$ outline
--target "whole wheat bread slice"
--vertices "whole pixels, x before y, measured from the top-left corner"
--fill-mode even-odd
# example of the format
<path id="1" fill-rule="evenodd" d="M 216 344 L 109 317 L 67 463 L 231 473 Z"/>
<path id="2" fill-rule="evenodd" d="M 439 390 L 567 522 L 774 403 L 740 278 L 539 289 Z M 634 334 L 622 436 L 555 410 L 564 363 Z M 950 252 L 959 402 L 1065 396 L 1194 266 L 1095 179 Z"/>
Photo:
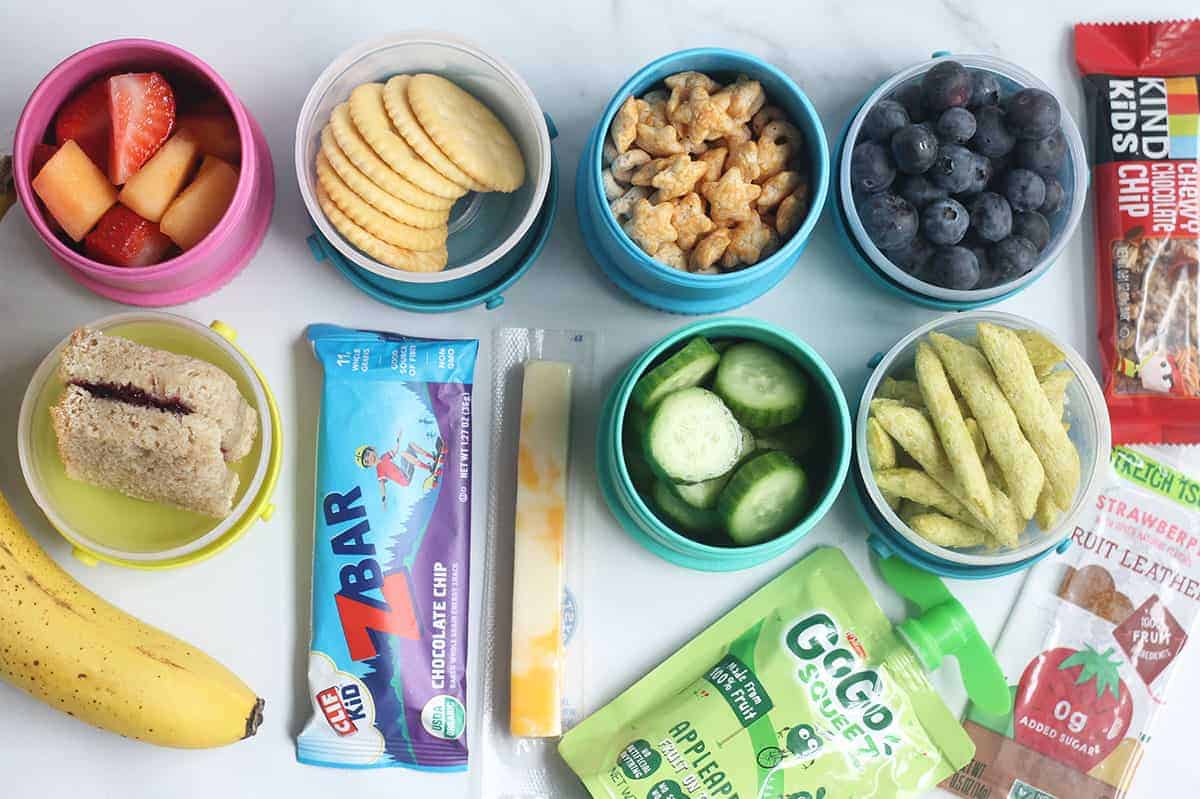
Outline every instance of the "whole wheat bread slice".
<path id="1" fill-rule="evenodd" d="M 170 504 L 222 519 L 230 513 L 239 482 L 238 475 L 228 467 L 221 449 L 221 430 L 213 419 L 199 414 L 184 414 L 97 397 L 77 386 L 69 386 L 50 412 L 59 450 L 68 477 L 120 491 L 134 498 Z"/>
<path id="2" fill-rule="evenodd" d="M 99 331 L 82 328 L 72 334 L 61 355 L 60 376 L 65 383 L 95 389 L 96 396 L 129 396 L 130 389 L 140 403 L 182 411 L 212 419 L 220 430 L 220 445 L 226 460 L 237 461 L 249 453 L 257 433 L 258 421 L 256 412 L 242 396 L 233 378 L 216 366 L 205 361 L 145 346 L 118 336 L 109 336 Z"/>

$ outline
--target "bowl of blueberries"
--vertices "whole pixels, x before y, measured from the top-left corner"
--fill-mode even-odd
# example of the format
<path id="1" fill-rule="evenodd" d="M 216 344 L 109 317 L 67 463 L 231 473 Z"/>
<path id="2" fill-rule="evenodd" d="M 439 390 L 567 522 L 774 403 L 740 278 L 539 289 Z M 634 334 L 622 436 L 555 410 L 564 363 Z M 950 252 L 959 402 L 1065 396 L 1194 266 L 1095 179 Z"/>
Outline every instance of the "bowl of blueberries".
<path id="1" fill-rule="evenodd" d="M 939 56 L 898 73 L 866 98 L 848 125 L 840 146 L 835 217 L 861 264 L 884 285 L 920 304 L 957 311 L 994 303 L 1028 286 L 1051 266 L 1078 225 L 1086 197 L 1088 171 L 1083 142 L 1076 124 L 1043 82 L 1016 65 L 990 56 Z"/>

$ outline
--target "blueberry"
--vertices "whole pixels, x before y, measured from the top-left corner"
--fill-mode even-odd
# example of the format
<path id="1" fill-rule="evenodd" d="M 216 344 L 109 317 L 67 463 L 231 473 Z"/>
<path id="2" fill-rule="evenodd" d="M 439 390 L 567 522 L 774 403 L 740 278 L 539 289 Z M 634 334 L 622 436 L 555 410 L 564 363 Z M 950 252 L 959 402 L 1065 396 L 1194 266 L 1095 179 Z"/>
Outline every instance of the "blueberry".
<path id="1" fill-rule="evenodd" d="M 985 242 L 996 242 L 1009 236 L 1013 228 L 1013 215 L 1009 203 L 1001 196 L 993 192 L 984 192 L 974 199 L 970 206 L 971 226 L 977 237 Z"/>
<path id="2" fill-rule="evenodd" d="M 889 192 L 882 192 L 868 196 L 857 209 L 864 228 L 871 239 L 882 250 L 898 248 L 908 244 L 916 235 L 918 224 L 918 216 L 916 210 L 904 199 Z"/>
<path id="3" fill-rule="evenodd" d="M 1014 93 L 1006 102 L 1007 119 L 1006 123 L 1009 130 L 1019 139 L 1040 139 L 1051 135 L 1059 126 L 1061 119 L 1061 109 L 1056 98 L 1044 90 L 1033 88 L 1027 88 Z"/>
<path id="4" fill-rule="evenodd" d="M 941 139 L 960 144 L 967 142 L 975 135 L 976 123 L 974 115 L 965 108 L 953 107 L 942 112 L 936 123 L 936 131 Z"/>
<path id="5" fill-rule="evenodd" d="M 975 287 L 978 289 L 990 288 L 997 284 L 995 271 L 990 262 L 987 247 L 980 243 L 976 243 L 968 247 L 975 256 L 979 265 L 980 271 L 980 277 Z"/>
<path id="6" fill-rule="evenodd" d="M 1006 175 L 1004 181 L 1004 193 L 1014 211 L 1026 211 L 1035 210 L 1043 205 L 1046 196 L 1045 183 L 1041 176 L 1034 172 L 1027 169 L 1016 168 L 1009 171 Z"/>
<path id="7" fill-rule="evenodd" d="M 996 278 L 996 285 L 1010 281 L 1027 273 L 1032 269 L 1037 259 L 1037 248 L 1027 239 L 1021 236 L 1011 235 L 993 245 L 989 251 L 989 261 L 990 267 Z"/>
<path id="8" fill-rule="evenodd" d="M 993 169 L 991 161 L 985 156 L 973 153 L 972 178 L 971 184 L 959 194 L 963 197 L 973 197 L 986 190 L 993 177 Z"/>
<path id="9" fill-rule="evenodd" d="M 1017 143 L 1015 151 L 1017 165 L 1038 173 L 1044 177 L 1052 177 L 1058 173 L 1066 160 L 1067 144 L 1061 129 L 1057 129 L 1048 136 L 1038 139 L 1023 139 Z"/>
<path id="10" fill-rule="evenodd" d="M 872 193 L 887 189 L 895 179 L 896 173 L 885 146 L 873 141 L 865 141 L 855 146 L 852 152 L 851 165 L 851 182 L 855 192 Z"/>
<path id="11" fill-rule="evenodd" d="M 1045 215 L 1050 215 L 1055 213 L 1064 205 L 1065 199 L 1065 191 L 1061 182 L 1053 177 L 1044 178 L 1045 188 L 1045 199 L 1042 205 L 1038 210 Z"/>
<path id="12" fill-rule="evenodd" d="M 1008 154 L 1013 148 L 1015 144 L 1015 136 L 1007 129 L 1005 121 L 1005 113 L 999 106 L 986 106 L 977 110 L 975 115 L 977 125 L 976 132 L 970 143 L 972 148 L 979 153 L 990 158 L 1002 157 Z"/>
<path id="13" fill-rule="evenodd" d="M 1039 253 L 1047 246 L 1051 237 L 1050 225 L 1044 216 L 1036 211 L 1021 211 L 1012 216 L 1012 235 L 1022 237 L 1030 241 Z"/>
<path id="14" fill-rule="evenodd" d="M 895 100 L 886 99 L 878 102 L 867 114 L 862 124 L 862 135 L 872 141 L 886 143 L 897 130 L 910 123 L 909 115 L 904 106 Z"/>
<path id="15" fill-rule="evenodd" d="M 971 70 L 972 89 L 969 106 L 976 109 L 984 106 L 995 105 L 999 102 L 1000 88 L 999 82 L 993 73 L 982 70 Z"/>
<path id="16" fill-rule="evenodd" d="M 948 194 L 945 190 L 932 184 L 926 175 L 911 175 L 902 177 L 898 184 L 899 194 L 917 209 L 921 209 L 933 201 L 946 198 Z"/>
<path id="17" fill-rule="evenodd" d="M 918 234 L 909 243 L 900 247 L 884 250 L 885 254 L 891 262 L 909 274 L 916 276 L 922 275 L 926 269 L 934 253 L 934 246 Z"/>
<path id="18" fill-rule="evenodd" d="M 958 62 L 947 60 L 936 64 L 921 78 L 921 94 L 926 108 L 934 112 L 939 112 L 948 108 L 967 105 L 972 93 L 972 80 L 965 68 Z"/>
<path id="19" fill-rule="evenodd" d="M 976 287 L 980 277 L 980 267 L 976 256 L 970 249 L 960 246 L 949 246 L 937 248 L 924 275 L 924 279 L 943 288 L 959 290 L 968 290 Z"/>
<path id="20" fill-rule="evenodd" d="M 917 123 L 925 120 L 928 116 L 922 97 L 921 85 L 916 80 L 899 89 L 892 98 L 904 106 L 912 123 Z"/>
<path id="21" fill-rule="evenodd" d="M 953 194 L 965 191 L 973 184 L 975 177 L 975 154 L 963 146 L 954 144 L 944 144 L 937 152 L 935 161 L 928 174 L 934 184 Z"/>
<path id="22" fill-rule="evenodd" d="M 897 131 L 893 136 L 891 142 L 892 155 L 898 168 L 908 174 L 921 174 L 932 166 L 938 154 L 938 142 L 933 132 L 921 125 L 910 124 Z"/>
<path id="23" fill-rule="evenodd" d="M 932 244 L 943 246 L 957 244 L 963 237 L 970 223 L 970 216 L 966 208 L 955 200 L 947 198 L 930 203 L 920 213 L 920 232 Z"/>

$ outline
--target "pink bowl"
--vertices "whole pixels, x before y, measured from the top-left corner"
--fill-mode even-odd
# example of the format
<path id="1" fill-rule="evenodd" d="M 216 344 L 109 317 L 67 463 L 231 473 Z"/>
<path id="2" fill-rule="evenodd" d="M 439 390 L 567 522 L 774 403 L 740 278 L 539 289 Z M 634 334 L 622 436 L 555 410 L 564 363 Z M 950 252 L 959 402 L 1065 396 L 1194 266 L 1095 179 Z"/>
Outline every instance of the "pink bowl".
<path id="1" fill-rule="evenodd" d="M 13 150 L 14 180 L 21 203 L 42 240 L 75 280 L 98 294 L 123 303 L 145 306 L 164 306 L 182 303 L 211 293 L 232 279 L 257 251 L 269 224 L 274 202 L 274 179 L 271 155 L 260 127 L 223 79 L 210 66 L 192 54 L 167 43 L 137 38 L 108 41 L 85 49 L 63 60 L 41 81 L 28 100 L 17 125 Z M 156 70 L 185 75 L 211 88 L 227 105 L 236 121 L 241 141 L 241 163 L 238 185 L 228 209 L 214 230 L 196 246 L 172 259 L 152 266 L 136 268 L 117 267 L 97 262 L 68 247 L 50 230 L 32 190 L 30 168 L 34 146 L 43 140 L 59 107 L 75 90 L 101 74 L 132 70 Z"/>

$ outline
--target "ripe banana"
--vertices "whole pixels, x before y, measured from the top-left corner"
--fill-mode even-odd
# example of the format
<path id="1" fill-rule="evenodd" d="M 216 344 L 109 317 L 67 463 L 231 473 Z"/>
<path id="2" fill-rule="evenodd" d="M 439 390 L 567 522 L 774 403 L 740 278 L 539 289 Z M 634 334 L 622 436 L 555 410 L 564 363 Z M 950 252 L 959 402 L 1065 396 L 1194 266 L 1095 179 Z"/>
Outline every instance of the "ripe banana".
<path id="1" fill-rule="evenodd" d="M 95 726 L 132 738 L 164 746 L 198 748 L 221 746 L 254 735 L 262 719 L 263 702 L 238 677 L 210 657 L 187 644 L 120 611 L 83 587 L 64 571 L 27 534 L 5 499 L 0 493 L 0 677 L 46 703 Z"/>

